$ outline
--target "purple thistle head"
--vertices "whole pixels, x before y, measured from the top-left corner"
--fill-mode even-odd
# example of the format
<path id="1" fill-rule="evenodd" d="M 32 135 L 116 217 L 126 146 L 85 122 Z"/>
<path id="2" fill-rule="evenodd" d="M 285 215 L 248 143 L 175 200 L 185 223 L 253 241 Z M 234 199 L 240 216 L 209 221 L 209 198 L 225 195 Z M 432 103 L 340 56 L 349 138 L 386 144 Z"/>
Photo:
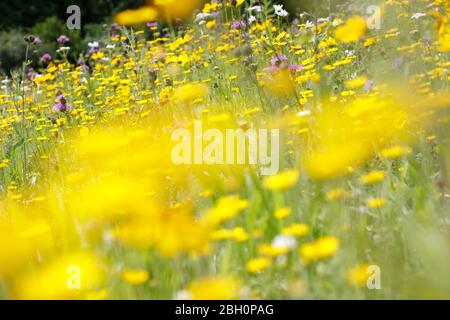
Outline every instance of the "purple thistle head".
<path id="1" fill-rule="evenodd" d="M 148 24 L 147 22 L 147 27 L 150 28 L 156 28 L 158 27 L 158 23 L 156 22 L 149 22 Z"/>
<path id="2" fill-rule="evenodd" d="M 276 66 L 281 64 L 283 62 L 288 60 L 286 55 L 282 54 L 276 54 L 278 55 L 274 55 L 271 60 L 271 64 Z"/>
<path id="3" fill-rule="evenodd" d="M 35 45 L 40 45 L 42 42 L 40 38 L 36 36 L 33 38 L 32 44 Z"/>
<path id="4" fill-rule="evenodd" d="M 232 23 L 230 27 L 231 30 L 238 30 L 245 29 L 246 25 L 244 22 L 240 21 L 236 21 Z"/>
<path id="5" fill-rule="evenodd" d="M 52 56 L 48 53 L 46 53 L 42 55 L 40 59 L 41 62 L 45 64 L 47 64 L 52 60 Z"/>
<path id="6" fill-rule="evenodd" d="M 53 107 L 53 111 L 60 113 L 61 112 L 69 112 L 71 109 L 70 105 L 67 102 L 65 98 L 64 94 L 60 93 L 57 96 L 57 102 Z"/>
<path id="7" fill-rule="evenodd" d="M 302 71 L 304 70 L 303 66 L 302 66 L 298 64 L 292 64 L 288 66 L 288 69 L 293 73 L 297 72 L 298 71 Z"/>
<path id="8" fill-rule="evenodd" d="M 67 44 L 70 40 L 67 36 L 63 35 L 61 35 L 57 38 L 57 42 L 62 45 L 63 45 Z"/>

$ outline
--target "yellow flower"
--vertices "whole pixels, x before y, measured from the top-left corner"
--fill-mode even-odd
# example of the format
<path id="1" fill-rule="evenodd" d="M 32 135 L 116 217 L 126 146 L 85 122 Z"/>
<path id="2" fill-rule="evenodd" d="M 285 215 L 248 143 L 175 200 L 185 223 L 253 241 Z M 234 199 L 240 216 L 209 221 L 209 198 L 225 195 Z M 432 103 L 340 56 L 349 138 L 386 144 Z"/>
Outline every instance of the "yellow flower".
<path id="1" fill-rule="evenodd" d="M 287 207 L 282 208 L 278 209 L 274 212 L 274 216 L 278 219 L 283 219 L 287 217 L 291 214 L 291 209 Z"/>
<path id="2" fill-rule="evenodd" d="M 282 229 L 281 233 L 286 236 L 301 237 L 305 236 L 306 235 L 310 232 L 310 228 L 308 225 L 304 224 L 293 224 L 289 226 Z"/>
<path id="3" fill-rule="evenodd" d="M 298 171 L 296 170 L 290 170 L 278 174 L 276 175 L 265 178 L 265 179 L 263 183 L 265 187 L 271 190 L 277 191 L 281 191 L 286 190 L 296 185 L 299 179 L 300 175 Z"/>
<path id="4" fill-rule="evenodd" d="M 346 81 L 346 87 L 349 89 L 357 89 L 363 87 L 366 83 L 368 79 L 367 78 L 367 77 L 362 76 L 360 77 L 359 77 Z"/>
<path id="5" fill-rule="evenodd" d="M 178 18 L 182 19 L 186 18 L 190 16 L 194 10 L 198 8 L 202 1 L 203 0 L 188 0 L 190 1 L 182 0 L 154 0 L 153 3 L 156 9 L 160 11 L 162 16 L 168 20 Z"/>
<path id="6" fill-rule="evenodd" d="M 367 283 L 367 282 L 369 275 L 367 271 L 369 267 L 369 264 L 365 263 L 351 268 L 347 271 L 346 281 L 351 285 L 359 288 L 364 287 Z"/>
<path id="7" fill-rule="evenodd" d="M 208 29 L 212 29 L 215 25 L 216 27 L 216 22 L 217 24 L 216 20 L 210 20 L 212 21 L 208 21 L 206 24 L 206 28 Z"/>
<path id="8" fill-rule="evenodd" d="M 386 158 L 395 160 L 411 152 L 411 149 L 407 147 L 401 146 L 393 146 L 393 147 L 385 149 L 384 148 L 381 152 L 381 155 Z"/>
<path id="9" fill-rule="evenodd" d="M 314 261 L 326 259 L 332 257 L 336 253 L 339 248 L 340 243 L 338 239 L 334 237 L 330 236 L 324 236 L 312 242 L 303 244 L 300 248 L 299 252 L 304 262 L 307 263 Z"/>
<path id="10" fill-rule="evenodd" d="M 331 190 L 327 191 L 325 196 L 327 200 L 327 201 L 331 201 L 339 199 L 344 197 L 348 197 L 352 195 L 349 192 L 342 188 L 338 188 Z"/>
<path id="11" fill-rule="evenodd" d="M 118 13 L 114 18 L 115 22 L 120 25 L 126 26 L 130 26 L 150 22 L 156 20 L 158 17 L 158 11 L 153 8 L 148 6 L 144 6 L 137 9 L 131 10 L 133 9 L 123 11 Z"/>
<path id="12" fill-rule="evenodd" d="M 365 19 L 359 16 L 355 16 L 347 20 L 347 22 L 336 29 L 335 34 L 336 39 L 344 43 L 350 43 L 358 41 L 359 39 L 363 37 L 367 29 L 367 24 Z"/>
<path id="13" fill-rule="evenodd" d="M 263 244 L 258 247 L 258 254 L 268 257 L 276 257 L 284 255 L 288 253 L 291 249 L 290 247 L 283 245 L 278 246 L 271 244 Z"/>
<path id="14" fill-rule="evenodd" d="M 86 252 L 81 252 L 77 253 L 73 253 L 61 256 L 37 269 L 24 274 L 17 278 L 13 284 L 13 296 L 18 299 L 79 299 L 83 297 L 85 293 L 94 290 L 103 283 L 105 276 L 100 260 L 93 254 Z"/>
<path id="15" fill-rule="evenodd" d="M 195 100 L 199 99 L 203 99 L 208 93 L 208 87 L 202 84 L 194 83 L 190 83 L 192 84 L 186 84 L 174 90 L 173 96 L 174 100 L 179 103 L 181 102 L 185 104 L 193 103 Z"/>
<path id="16" fill-rule="evenodd" d="M 266 269 L 272 264 L 272 260 L 270 258 L 264 257 L 260 257 L 252 259 L 247 263 L 247 271 L 251 273 L 256 273 L 262 271 Z"/>
<path id="17" fill-rule="evenodd" d="M 228 277 L 215 277 L 205 278 L 198 280 L 194 281 L 188 285 L 187 289 L 194 300 L 230 300 L 239 298 L 239 293 L 241 285 L 240 282 L 235 278 L 230 276 Z"/>
<path id="18" fill-rule="evenodd" d="M 265 78 L 264 83 L 265 86 L 273 95 L 281 97 L 285 97 L 293 95 L 295 92 L 295 83 L 293 79 L 290 71 L 286 68 L 282 68 L 270 74 Z"/>
<path id="19" fill-rule="evenodd" d="M 149 277 L 149 275 L 148 271 L 141 269 L 129 269 L 127 268 L 122 271 L 121 275 L 123 280 L 129 284 L 132 285 L 140 285 L 148 281 Z"/>
<path id="20" fill-rule="evenodd" d="M 387 201 L 385 198 L 372 198 L 367 201 L 367 203 L 368 207 L 376 209 L 376 208 L 380 208 L 386 205 Z"/>
<path id="21" fill-rule="evenodd" d="M 236 7 L 240 7 L 245 1 L 246 0 L 237 0 L 236 5 Z"/>
<path id="22" fill-rule="evenodd" d="M 385 172 L 383 171 L 373 171 L 364 175 L 359 178 L 359 181 L 363 184 L 369 185 L 377 183 L 384 180 L 385 176 Z"/>
<path id="23" fill-rule="evenodd" d="M 218 230 L 214 232 L 210 235 L 213 240 L 221 240 L 232 239 L 238 242 L 242 242 L 248 240 L 249 238 L 248 234 L 243 228 L 239 227 L 232 229 L 224 229 Z"/>
<path id="24" fill-rule="evenodd" d="M 216 225 L 233 218 L 241 213 L 245 209 L 247 208 L 249 204 L 247 200 L 243 199 L 236 195 L 231 195 L 233 196 L 228 196 L 220 198 L 217 203 L 215 207 L 212 208 L 207 211 L 205 217 L 204 216 L 205 221 L 212 223 L 214 225 Z"/>

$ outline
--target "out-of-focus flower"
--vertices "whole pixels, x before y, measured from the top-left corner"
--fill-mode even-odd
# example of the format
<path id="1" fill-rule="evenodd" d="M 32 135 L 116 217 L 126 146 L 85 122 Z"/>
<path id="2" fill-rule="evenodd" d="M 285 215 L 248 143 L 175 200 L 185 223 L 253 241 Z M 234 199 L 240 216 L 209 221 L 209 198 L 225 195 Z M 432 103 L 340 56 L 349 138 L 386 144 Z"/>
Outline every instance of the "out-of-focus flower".
<path id="1" fill-rule="evenodd" d="M 339 248 L 340 243 L 338 239 L 334 237 L 330 236 L 324 236 L 312 242 L 303 244 L 300 248 L 299 251 L 303 261 L 307 263 L 314 261 L 326 259 L 332 257 L 336 253 Z"/>
<path id="2" fill-rule="evenodd" d="M 41 62 L 45 64 L 48 64 L 52 59 L 51 55 L 48 53 L 46 53 L 42 55 L 40 59 Z"/>
<path id="3" fill-rule="evenodd" d="M 255 273 L 260 272 L 266 269 L 272 264 L 272 260 L 270 258 L 264 257 L 260 257 L 252 259 L 247 263 L 247 271 L 251 273 Z"/>
<path id="4" fill-rule="evenodd" d="M 337 28 L 335 32 L 335 36 L 338 41 L 345 43 L 349 43 L 356 42 L 364 36 L 366 32 L 367 28 L 367 23 L 365 19 L 358 16 L 356 16 L 349 19 L 342 25 Z"/>
<path id="5" fill-rule="evenodd" d="M 191 83 L 181 86 L 174 90 L 173 95 L 173 100 L 178 103 L 189 104 L 194 102 L 198 100 L 198 99 L 202 99 L 207 95 L 209 91 L 207 86 L 203 84 L 197 83 Z"/>
<path id="6" fill-rule="evenodd" d="M 381 155 L 386 158 L 391 159 L 397 159 L 411 152 L 411 150 L 409 147 L 397 145 L 392 147 L 381 150 Z"/>
<path id="7" fill-rule="evenodd" d="M 274 5 L 273 7 L 275 11 L 275 14 L 280 17 L 286 17 L 290 14 L 283 8 L 283 5 Z"/>
<path id="8" fill-rule="evenodd" d="M 242 212 L 242 211 L 248 207 L 249 203 L 246 199 L 242 199 L 238 196 L 232 195 L 234 196 L 228 196 L 220 198 L 217 202 L 215 206 L 207 211 L 204 217 L 205 221 L 206 221 L 215 225 L 219 224 L 232 218 L 236 216 Z"/>
<path id="9" fill-rule="evenodd" d="M 365 263 L 351 268 L 347 271 L 346 279 L 349 284 L 356 287 L 361 288 L 365 286 L 366 286 L 368 278 L 369 278 L 369 274 L 367 271 L 369 267 L 369 264 Z"/>
<path id="10" fill-rule="evenodd" d="M 362 87 L 366 84 L 368 80 L 367 77 L 362 76 L 360 77 L 359 77 L 346 81 L 346 87 L 349 89 L 357 89 Z"/>
<path id="11" fill-rule="evenodd" d="M 224 277 L 210 277 L 197 280 L 190 283 L 187 288 L 188 295 L 191 299 L 196 300 L 230 300 L 239 298 L 241 286 L 240 281 L 234 277 L 222 276 Z"/>
<path id="12" fill-rule="evenodd" d="M 387 201 L 385 198 L 372 198 L 367 201 L 367 205 L 370 209 L 371 208 L 375 209 L 384 207 L 386 205 Z"/>
<path id="13" fill-rule="evenodd" d="M 285 227 L 281 230 L 281 234 L 286 236 L 301 237 L 305 236 L 305 235 L 309 234 L 310 230 L 310 227 L 308 226 L 309 225 L 296 223 L 289 226 Z"/>
<path id="14" fill-rule="evenodd" d="M 139 269 L 132 269 L 126 268 L 121 272 L 121 276 L 124 281 L 131 285 L 140 285 L 148 281 L 149 277 L 149 274 L 147 270 Z"/>
<path id="15" fill-rule="evenodd" d="M 39 267 L 32 271 L 23 274 L 14 281 L 13 286 L 13 297 L 20 299 L 81 299 L 85 293 L 99 288 L 103 283 L 105 276 L 105 271 L 101 260 L 96 256 L 88 252 L 79 252 L 64 255 Z"/>
<path id="16" fill-rule="evenodd" d="M 145 6 L 140 8 L 127 10 L 120 12 L 114 17 L 114 20 L 117 24 L 125 26 L 131 26 L 133 25 L 147 23 L 151 21 L 155 21 L 158 17 L 158 12 L 156 9 L 149 6 Z"/>
<path id="17" fill-rule="evenodd" d="M 159 11 L 162 17 L 168 20 L 183 19 L 187 18 L 191 15 L 193 11 L 199 7 L 202 1 L 200 0 L 192 0 L 188 1 L 182 0 L 153 0 L 153 4 L 155 8 Z"/>
<path id="18" fill-rule="evenodd" d="M 383 171 L 377 170 L 368 173 L 360 177 L 359 180 L 362 183 L 368 185 L 374 184 L 384 180 L 385 176 L 385 172 Z"/>
<path id="19" fill-rule="evenodd" d="M 278 68 L 272 65 L 271 69 L 268 69 L 269 73 L 264 80 L 264 85 L 268 90 L 271 93 L 276 96 L 283 97 L 292 96 L 295 92 L 295 83 L 292 77 L 291 71 L 287 68 Z"/>
<path id="20" fill-rule="evenodd" d="M 69 41 L 70 43 L 70 39 L 66 36 L 64 35 L 61 35 L 57 38 L 57 42 L 62 45 L 64 45 L 68 43 Z"/>
<path id="21" fill-rule="evenodd" d="M 288 189 L 291 188 L 296 185 L 299 179 L 300 175 L 298 171 L 296 170 L 289 170 L 284 172 L 283 172 L 276 175 L 265 178 L 264 182 L 264 186 L 269 189 L 271 190 L 278 191 L 283 191 Z"/>
<path id="22" fill-rule="evenodd" d="M 274 216 L 278 219 L 283 219 L 287 217 L 291 214 L 291 209 L 287 207 L 282 208 L 278 209 L 274 212 Z"/>

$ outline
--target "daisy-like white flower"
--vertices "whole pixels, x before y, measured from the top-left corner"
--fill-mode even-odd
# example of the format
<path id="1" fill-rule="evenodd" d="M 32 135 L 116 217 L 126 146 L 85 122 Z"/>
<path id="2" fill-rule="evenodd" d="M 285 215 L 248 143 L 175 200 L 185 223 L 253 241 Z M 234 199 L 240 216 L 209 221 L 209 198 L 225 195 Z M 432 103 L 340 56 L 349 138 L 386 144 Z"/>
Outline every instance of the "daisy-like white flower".
<path id="1" fill-rule="evenodd" d="M 284 17 L 288 16 L 288 12 L 283 8 L 283 5 L 274 5 L 275 13 L 277 16 Z"/>

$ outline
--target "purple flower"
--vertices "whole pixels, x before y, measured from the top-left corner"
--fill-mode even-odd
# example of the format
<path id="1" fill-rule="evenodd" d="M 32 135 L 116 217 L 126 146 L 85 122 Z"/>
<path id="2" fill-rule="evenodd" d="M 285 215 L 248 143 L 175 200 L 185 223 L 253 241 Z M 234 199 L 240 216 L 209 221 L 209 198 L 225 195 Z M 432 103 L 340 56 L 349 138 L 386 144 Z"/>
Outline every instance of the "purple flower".
<path id="1" fill-rule="evenodd" d="M 112 27 L 113 30 L 118 31 L 120 30 L 120 26 L 116 23 L 112 23 L 111 27 Z"/>
<path id="2" fill-rule="evenodd" d="M 236 21 L 232 23 L 230 27 L 231 30 L 238 30 L 245 29 L 246 25 L 244 22 L 240 21 Z"/>
<path id="3" fill-rule="evenodd" d="M 88 45 L 90 48 L 90 49 L 88 53 L 90 55 L 91 55 L 100 51 L 100 46 L 98 42 L 96 41 L 92 42 L 89 42 Z"/>
<path id="4" fill-rule="evenodd" d="M 292 64 L 288 66 L 288 69 L 293 73 L 294 73 L 298 71 L 302 71 L 304 70 L 302 66 L 298 64 Z"/>
<path id="5" fill-rule="evenodd" d="M 34 79 L 36 74 L 34 69 L 30 67 L 27 71 L 26 75 L 28 79 L 32 80 Z"/>
<path id="6" fill-rule="evenodd" d="M 52 60 L 52 56 L 48 53 L 46 53 L 42 55 L 40 59 L 41 62 L 45 64 L 47 64 Z"/>
<path id="7" fill-rule="evenodd" d="M 63 35 L 61 35 L 57 38 L 57 42 L 62 45 L 63 45 L 67 44 L 70 40 L 67 36 Z"/>
<path id="8" fill-rule="evenodd" d="M 158 27 L 158 23 L 156 22 L 149 22 L 148 24 L 147 22 L 147 27 L 150 28 L 156 28 Z"/>
<path id="9" fill-rule="evenodd" d="M 40 38 L 36 36 L 33 38 L 32 44 L 35 45 L 40 45 L 42 42 Z"/>
<path id="10" fill-rule="evenodd" d="M 286 55 L 282 54 L 280 55 L 276 54 L 278 55 L 274 55 L 271 60 L 271 64 L 274 65 L 279 65 L 283 62 L 288 60 Z"/>
<path id="11" fill-rule="evenodd" d="M 369 91 L 371 91 L 375 83 L 375 81 L 373 80 L 369 80 L 365 83 L 364 88 L 364 90 Z"/>
<path id="12" fill-rule="evenodd" d="M 65 94 L 59 94 L 57 97 L 57 103 L 53 106 L 53 110 L 56 112 L 60 113 L 61 112 L 68 112 L 72 109 L 71 108 L 69 104 L 68 105 L 64 95 Z"/>
<path id="13" fill-rule="evenodd" d="M 272 73 L 276 72 L 278 69 L 278 67 L 274 65 L 271 65 L 271 66 L 264 69 L 265 72 Z"/>

